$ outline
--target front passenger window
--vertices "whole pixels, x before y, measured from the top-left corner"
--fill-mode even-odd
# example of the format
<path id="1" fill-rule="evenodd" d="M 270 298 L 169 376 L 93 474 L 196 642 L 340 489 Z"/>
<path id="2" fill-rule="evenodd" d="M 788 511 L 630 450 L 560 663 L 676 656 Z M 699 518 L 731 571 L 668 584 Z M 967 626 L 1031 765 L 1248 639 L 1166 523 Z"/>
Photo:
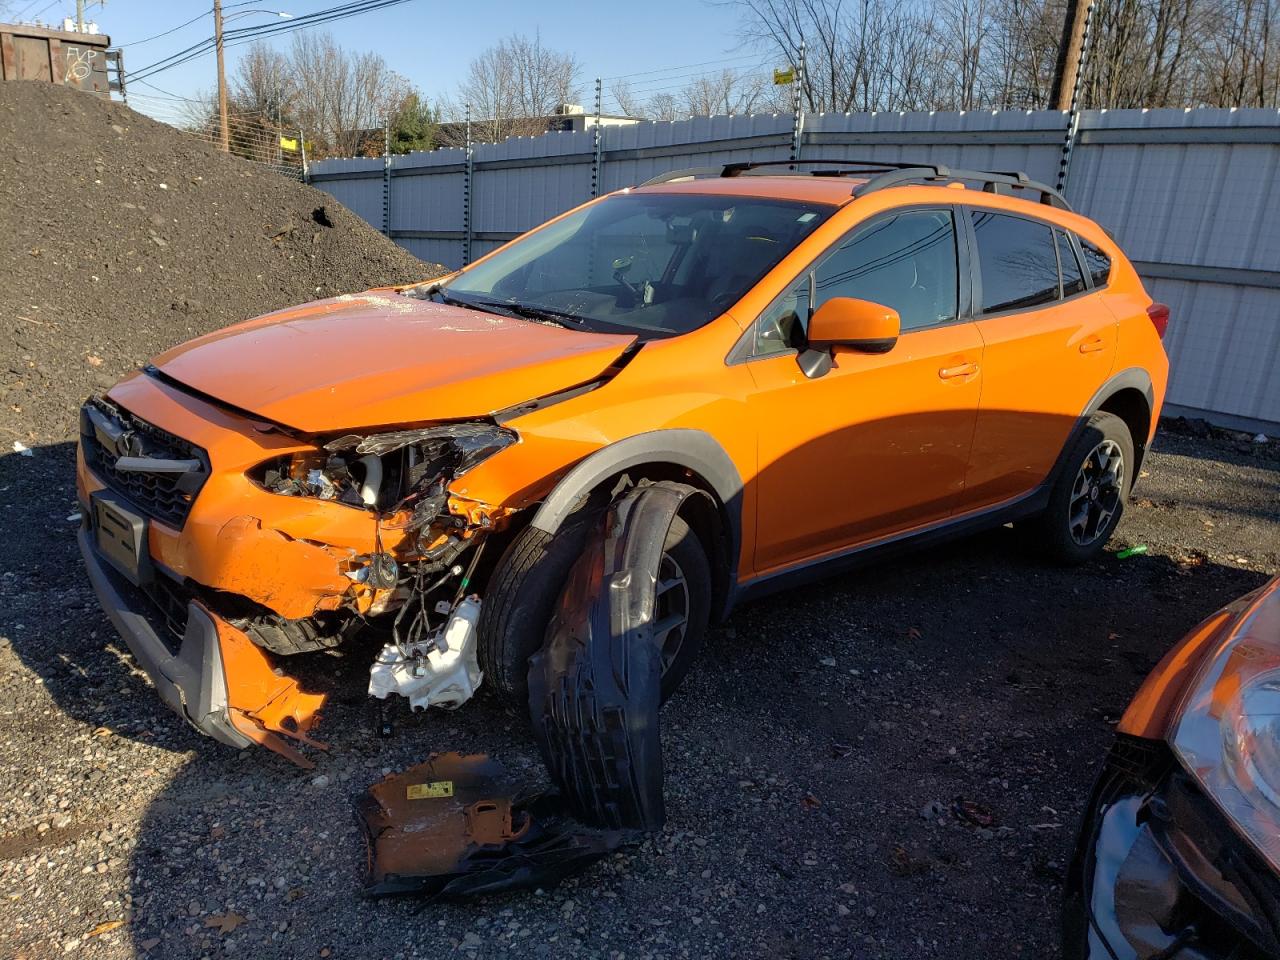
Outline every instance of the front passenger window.
<path id="1" fill-rule="evenodd" d="M 957 318 L 958 280 L 955 232 L 951 213 L 941 210 L 908 210 L 876 219 L 857 230 L 837 247 L 836 251 L 817 268 L 815 310 L 832 297 L 854 297 L 889 306 L 899 313 L 903 332 L 952 321 Z"/>

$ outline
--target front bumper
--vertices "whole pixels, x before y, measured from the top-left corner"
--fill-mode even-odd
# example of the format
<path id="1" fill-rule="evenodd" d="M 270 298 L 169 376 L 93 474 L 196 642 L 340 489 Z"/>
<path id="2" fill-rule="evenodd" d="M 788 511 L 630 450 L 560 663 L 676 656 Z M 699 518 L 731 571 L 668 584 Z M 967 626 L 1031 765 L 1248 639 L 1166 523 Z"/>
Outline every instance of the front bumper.
<path id="1" fill-rule="evenodd" d="M 113 569 L 98 552 L 93 542 L 91 529 L 86 525 L 79 530 L 78 541 L 90 581 L 101 604 L 140 666 L 152 680 L 162 700 L 199 731 L 221 742 L 239 748 L 248 747 L 252 741 L 234 727 L 229 716 L 224 664 L 216 626 L 210 614 L 197 604 L 188 604 L 186 629 L 175 654 L 163 638 L 167 629 L 144 613 L 150 603 L 141 592 Z"/>
<path id="2" fill-rule="evenodd" d="M 1086 813 L 1068 880 L 1064 927 L 1064 956 L 1070 960 L 1145 960 L 1159 956 L 1181 960 L 1259 960 L 1280 955 L 1280 880 L 1185 772 L 1163 742 L 1121 735 L 1107 760 Z"/>

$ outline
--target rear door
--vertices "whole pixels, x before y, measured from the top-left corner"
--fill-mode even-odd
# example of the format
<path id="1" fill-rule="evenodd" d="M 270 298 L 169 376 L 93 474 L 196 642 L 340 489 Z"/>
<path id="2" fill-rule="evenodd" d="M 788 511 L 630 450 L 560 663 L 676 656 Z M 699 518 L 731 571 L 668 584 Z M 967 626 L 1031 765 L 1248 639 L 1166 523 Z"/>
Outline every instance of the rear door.
<path id="1" fill-rule="evenodd" d="M 983 386 L 963 500 L 965 510 L 996 504 L 1032 490 L 1048 476 L 1078 417 L 1112 370 L 1117 345 L 1117 320 L 1090 285 L 1079 262 L 1075 239 L 1068 233 L 1040 219 L 971 206 L 967 220 L 974 272 L 974 296 L 978 330 L 984 343 Z"/>

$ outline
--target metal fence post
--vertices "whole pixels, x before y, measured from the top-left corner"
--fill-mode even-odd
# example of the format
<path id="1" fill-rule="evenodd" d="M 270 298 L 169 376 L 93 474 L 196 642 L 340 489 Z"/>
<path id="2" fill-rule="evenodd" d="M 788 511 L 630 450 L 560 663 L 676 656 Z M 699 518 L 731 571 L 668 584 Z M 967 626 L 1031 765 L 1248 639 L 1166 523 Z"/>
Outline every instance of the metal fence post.
<path id="1" fill-rule="evenodd" d="M 1059 192 L 1065 194 L 1069 173 L 1071 158 L 1079 126 L 1079 101 L 1091 36 L 1091 22 L 1095 5 L 1094 0 L 1089 0 L 1086 10 L 1078 64 L 1069 107 L 1068 123 L 1063 145 L 1056 187 Z"/>
<path id="2" fill-rule="evenodd" d="M 384 152 L 382 204 L 383 220 L 382 232 L 389 237 L 391 233 L 390 226 L 391 190 L 391 163 L 389 129 L 389 125 L 384 125 Z"/>
<path id="3" fill-rule="evenodd" d="M 590 196 L 594 198 L 600 196 L 602 167 L 602 130 L 601 126 L 602 104 L 602 79 L 598 77 L 595 81 L 595 108 L 594 117 L 593 158 Z"/>
<path id="4" fill-rule="evenodd" d="M 805 43 L 802 39 L 799 51 L 799 60 L 794 80 L 793 113 L 793 127 L 790 159 L 794 162 L 799 162 L 801 157 L 804 117 L 803 88 L 805 77 L 805 58 L 806 50 Z"/>
<path id="5" fill-rule="evenodd" d="M 464 176 L 462 196 L 463 216 L 463 237 L 462 266 L 469 265 L 472 254 L 472 215 L 473 157 L 471 109 L 468 103 L 465 114 L 465 139 Z"/>
<path id="6" fill-rule="evenodd" d="M 305 137 L 301 128 L 299 128 L 298 134 L 302 168 L 302 176 L 303 182 L 309 182 L 309 170 L 306 149 Z"/>

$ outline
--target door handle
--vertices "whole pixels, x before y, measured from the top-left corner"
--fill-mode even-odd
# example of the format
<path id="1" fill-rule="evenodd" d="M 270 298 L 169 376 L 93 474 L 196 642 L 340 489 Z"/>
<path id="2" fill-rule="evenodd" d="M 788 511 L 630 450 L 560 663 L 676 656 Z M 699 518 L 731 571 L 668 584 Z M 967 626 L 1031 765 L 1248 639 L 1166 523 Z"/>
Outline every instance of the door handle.
<path id="1" fill-rule="evenodd" d="M 938 375 L 941 379 L 946 380 L 968 377 L 974 375 L 978 372 L 978 364 L 973 362 L 966 362 L 955 366 L 942 368 L 938 370 Z"/>
<path id="2" fill-rule="evenodd" d="M 1094 337 L 1080 343 L 1078 348 L 1081 353 L 1089 353 L 1103 351 L 1106 347 L 1106 341 L 1101 337 Z"/>

